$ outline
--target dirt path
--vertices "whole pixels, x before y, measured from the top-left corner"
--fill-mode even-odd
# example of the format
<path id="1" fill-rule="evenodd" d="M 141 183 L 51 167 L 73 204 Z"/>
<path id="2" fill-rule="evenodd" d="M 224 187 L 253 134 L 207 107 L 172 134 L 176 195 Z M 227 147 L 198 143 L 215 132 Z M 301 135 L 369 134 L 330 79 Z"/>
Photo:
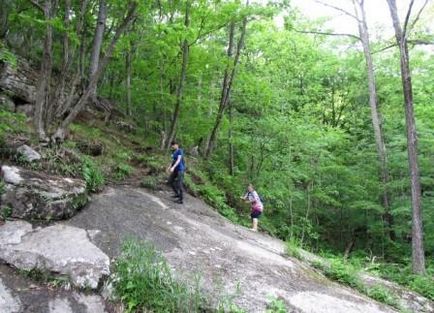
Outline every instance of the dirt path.
<path id="1" fill-rule="evenodd" d="M 271 297 L 279 297 L 285 301 L 291 312 L 342 313 L 357 313 L 392 312 L 392 310 L 352 291 L 329 281 L 299 261 L 285 257 L 283 243 L 266 235 L 254 233 L 242 227 L 230 223 L 201 201 L 188 195 L 184 205 L 173 204 L 169 193 L 161 191 L 153 194 L 142 189 L 123 186 L 107 188 L 103 193 L 96 195 L 88 206 L 66 223 L 82 228 L 99 230 L 93 237 L 93 242 L 111 257 L 118 256 L 122 239 L 134 237 L 152 242 L 166 257 L 177 273 L 191 277 L 198 273 L 202 276 L 203 288 L 212 294 L 219 293 L 234 294 L 238 288 L 239 292 L 234 302 L 249 312 L 264 312 Z"/>

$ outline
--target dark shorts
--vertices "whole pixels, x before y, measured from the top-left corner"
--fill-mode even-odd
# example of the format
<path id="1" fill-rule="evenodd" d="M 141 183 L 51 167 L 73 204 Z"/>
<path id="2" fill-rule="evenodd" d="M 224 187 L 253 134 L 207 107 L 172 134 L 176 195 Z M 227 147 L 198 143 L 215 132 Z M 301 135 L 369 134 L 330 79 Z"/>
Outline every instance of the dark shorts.
<path id="1" fill-rule="evenodd" d="M 252 220 L 254 218 L 259 218 L 261 216 L 262 212 L 258 211 L 253 211 L 251 212 L 251 216 Z"/>

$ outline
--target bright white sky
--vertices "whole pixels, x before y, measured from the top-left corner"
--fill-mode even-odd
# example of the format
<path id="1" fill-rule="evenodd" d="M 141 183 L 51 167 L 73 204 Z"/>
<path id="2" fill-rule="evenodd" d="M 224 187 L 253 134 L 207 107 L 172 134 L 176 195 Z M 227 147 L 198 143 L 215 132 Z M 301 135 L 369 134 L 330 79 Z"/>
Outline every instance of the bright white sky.
<path id="1" fill-rule="evenodd" d="M 324 17 L 331 17 L 330 21 L 326 23 L 326 27 L 338 32 L 346 33 L 357 34 L 357 25 L 353 19 L 338 11 L 315 2 L 315 0 L 291 0 L 292 5 L 298 8 L 304 15 L 310 19 L 314 19 Z M 386 0 L 365 0 L 365 9 L 371 36 L 381 36 L 385 38 L 393 36 L 393 28 L 388 5 Z M 434 24 L 433 13 L 434 9 L 433 0 L 429 0 L 429 3 L 422 14 L 421 18 L 423 25 L 429 24 L 429 30 L 434 31 Z M 352 13 L 354 12 L 352 0 L 322 0 L 322 2 L 342 8 Z M 410 1 L 411 0 L 396 0 L 401 21 L 403 23 Z M 412 12 L 413 19 L 422 6 L 425 0 L 415 0 Z"/>

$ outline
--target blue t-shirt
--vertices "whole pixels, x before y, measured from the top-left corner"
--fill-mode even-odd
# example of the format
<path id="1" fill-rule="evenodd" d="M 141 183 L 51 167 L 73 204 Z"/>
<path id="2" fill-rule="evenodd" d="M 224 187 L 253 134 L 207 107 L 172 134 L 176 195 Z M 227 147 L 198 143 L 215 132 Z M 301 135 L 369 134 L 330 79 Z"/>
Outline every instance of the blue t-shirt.
<path id="1" fill-rule="evenodd" d="M 173 163 L 172 161 L 172 166 L 174 165 L 178 158 L 178 156 L 181 156 L 181 160 L 177 166 L 176 165 L 175 171 L 182 172 L 186 171 L 185 170 L 185 167 L 183 150 L 179 148 L 173 152 L 172 155 Z"/>

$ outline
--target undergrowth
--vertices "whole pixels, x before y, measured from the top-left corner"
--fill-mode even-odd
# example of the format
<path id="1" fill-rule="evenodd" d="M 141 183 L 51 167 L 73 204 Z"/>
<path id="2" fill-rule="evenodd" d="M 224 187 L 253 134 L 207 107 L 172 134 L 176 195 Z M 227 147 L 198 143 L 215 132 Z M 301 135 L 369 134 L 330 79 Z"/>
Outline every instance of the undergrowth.
<path id="1" fill-rule="evenodd" d="M 105 179 L 103 174 L 101 170 L 90 158 L 86 157 L 83 159 L 82 170 L 82 174 L 85 181 L 87 190 L 91 192 L 97 192 L 101 190 L 105 182 Z"/>
<path id="2" fill-rule="evenodd" d="M 169 266 L 165 258 L 148 243 L 131 240 L 127 240 L 122 247 L 122 254 L 116 261 L 114 267 L 114 286 L 117 294 L 126 307 L 126 312 L 145 312 L 149 311 L 158 312 L 200 312 L 206 305 L 205 298 L 200 292 L 198 284 L 194 284 L 194 287 L 190 287 L 183 281 L 175 279 Z"/>

